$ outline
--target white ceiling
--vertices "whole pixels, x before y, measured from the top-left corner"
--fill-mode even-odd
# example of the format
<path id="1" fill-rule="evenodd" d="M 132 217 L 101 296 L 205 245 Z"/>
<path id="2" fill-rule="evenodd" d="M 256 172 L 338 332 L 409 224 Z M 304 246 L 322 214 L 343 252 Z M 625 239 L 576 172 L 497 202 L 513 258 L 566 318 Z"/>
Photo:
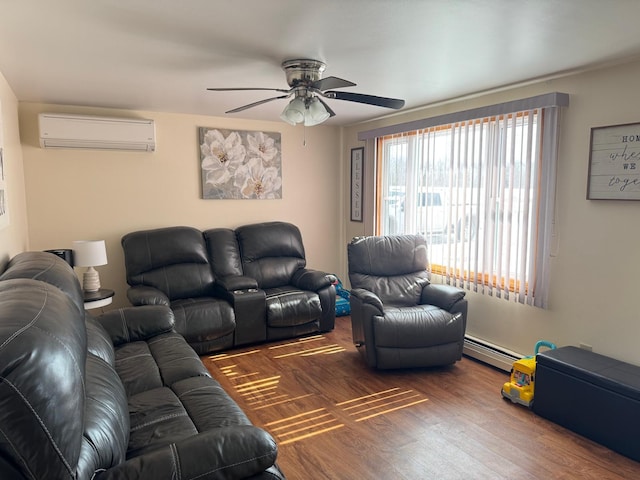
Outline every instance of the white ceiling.
<path id="1" fill-rule="evenodd" d="M 521 82 L 615 62 L 640 56 L 640 1 L 634 0 L 179 0 L 0 0 L 0 70 L 20 101 L 24 101 L 224 116 L 228 110 L 275 95 L 279 92 L 209 92 L 206 87 L 253 87 L 288 88 L 280 63 L 293 58 L 314 58 L 328 63 L 324 76 L 337 76 L 357 83 L 345 91 L 405 99 L 408 109 Z M 341 126 L 387 114 L 392 110 L 338 100 L 326 100 L 337 115 L 326 123 Z M 277 100 L 233 115 L 238 118 L 276 120 L 288 100 Z"/>

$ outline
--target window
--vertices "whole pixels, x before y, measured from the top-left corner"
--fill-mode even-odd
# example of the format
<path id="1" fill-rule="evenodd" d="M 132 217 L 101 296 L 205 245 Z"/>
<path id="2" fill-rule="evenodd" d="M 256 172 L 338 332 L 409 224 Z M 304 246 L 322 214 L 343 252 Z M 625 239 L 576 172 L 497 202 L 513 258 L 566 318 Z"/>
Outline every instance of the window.
<path id="1" fill-rule="evenodd" d="M 445 123 L 431 120 L 425 127 L 376 136 L 377 168 L 377 198 L 376 233 L 383 235 L 408 233 L 424 235 L 427 239 L 432 272 L 443 276 L 446 282 L 479 292 L 522 303 L 546 307 L 551 233 L 553 225 L 557 139 L 558 105 L 538 105 L 532 108 L 515 110 L 513 104 L 502 104 L 495 115 L 478 116 L 479 111 L 461 112 L 468 117 Z M 561 105 L 568 104 L 568 98 L 561 97 Z M 438 120 L 451 120 L 449 115 Z"/>

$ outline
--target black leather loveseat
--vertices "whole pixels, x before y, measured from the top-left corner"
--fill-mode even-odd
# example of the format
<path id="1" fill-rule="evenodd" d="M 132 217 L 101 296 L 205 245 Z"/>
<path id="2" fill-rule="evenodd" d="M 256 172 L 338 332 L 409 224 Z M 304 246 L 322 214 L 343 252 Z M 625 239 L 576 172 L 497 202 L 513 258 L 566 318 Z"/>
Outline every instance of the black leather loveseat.
<path id="1" fill-rule="evenodd" d="M 276 464 L 277 446 L 269 434 L 253 425 L 238 406 L 209 374 L 194 351 L 174 329 L 174 316 L 167 306 L 132 307 L 108 312 L 95 318 L 84 311 L 82 290 L 73 269 L 57 256 L 43 252 L 25 252 L 14 257 L 0 277 L 0 479 L 148 480 L 244 478 L 259 479 L 284 479 Z"/>
<path id="2" fill-rule="evenodd" d="M 335 321 L 335 300 L 334 277 L 323 272 L 306 268 L 305 252 L 300 231 L 295 225 L 283 222 L 267 222 L 242 226 L 236 229 L 218 228 L 201 231 L 191 227 L 179 226 L 132 232 L 121 238 L 129 287 L 127 294 L 132 305 L 162 304 L 173 309 L 176 321 L 176 329 L 199 354 L 260 342 L 289 338 L 333 329 Z"/>

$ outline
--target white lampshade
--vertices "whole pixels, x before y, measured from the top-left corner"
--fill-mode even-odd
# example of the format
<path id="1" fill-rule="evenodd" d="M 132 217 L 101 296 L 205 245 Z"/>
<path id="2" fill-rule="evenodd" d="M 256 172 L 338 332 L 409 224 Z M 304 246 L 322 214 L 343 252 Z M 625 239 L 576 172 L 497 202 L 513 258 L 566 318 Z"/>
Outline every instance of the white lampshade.
<path id="1" fill-rule="evenodd" d="M 305 118 L 305 112 L 306 108 L 304 99 L 301 97 L 296 97 L 286 106 L 281 115 L 281 119 L 292 125 L 303 122 Z"/>
<path id="2" fill-rule="evenodd" d="M 74 262 L 74 266 L 87 267 L 98 266 L 107 264 L 107 258 L 105 240 L 88 241 L 82 240 L 80 241 L 73 241 L 72 245 Z"/>
<path id="3" fill-rule="evenodd" d="M 93 267 L 107 264 L 106 246 L 104 240 L 92 241 L 86 241 L 72 241 L 72 247 L 73 251 L 74 265 L 80 267 L 88 267 L 87 271 L 83 274 L 83 290 L 87 292 L 94 292 L 99 290 L 101 286 L 98 272 Z"/>
<path id="4" fill-rule="evenodd" d="M 317 97 L 315 97 L 310 100 L 309 104 L 305 113 L 304 122 L 305 126 L 313 126 L 321 123 L 328 119 L 330 116 L 323 104 L 319 101 Z"/>

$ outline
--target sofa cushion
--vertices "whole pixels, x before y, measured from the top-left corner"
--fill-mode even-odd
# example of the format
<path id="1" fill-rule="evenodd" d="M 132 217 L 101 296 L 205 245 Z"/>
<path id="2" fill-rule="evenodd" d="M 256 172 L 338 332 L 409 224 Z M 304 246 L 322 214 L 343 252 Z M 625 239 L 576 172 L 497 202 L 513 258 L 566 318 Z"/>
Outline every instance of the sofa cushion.
<path id="1" fill-rule="evenodd" d="M 178 380 L 194 376 L 209 376 L 208 372 L 193 349 L 189 347 L 182 336 L 173 332 L 156 336 L 147 342 L 141 341 L 124 344 L 116 348 L 115 353 L 116 357 L 115 368 L 123 383 L 128 397 L 133 396 L 141 392 L 171 385 Z"/>
<path id="2" fill-rule="evenodd" d="M 164 387 L 139 393 L 129 398 L 129 406 L 131 426 L 131 436 L 129 446 L 129 456 L 139 455 L 171 443 L 175 443 L 199 433 L 227 427 L 240 426 L 250 426 L 251 422 L 239 407 L 214 379 L 202 376 L 188 378 L 175 382 L 171 388 Z"/>
<path id="3" fill-rule="evenodd" d="M 451 343 L 457 343 L 462 341 L 464 330 L 462 315 L 451 313 L 433 306 L 425 305 L 419 305 L 414 307 L 394 308 L 385 308 L 385 316 L 373 316 L 376 347 L 411 348 L 427 347 Z"/>
<path id="4" fill-rule="evenodd" d="M 127 398 L 122 384 L 117 374 L 111 365 L 95 355 L 89 354 L 87 358 L 86 371 L 86 391 L 85 414 L 83 441 L 78 464 L 78 478 L 90 478 L 96 470 L 107 469 L 125 460 L 129 436 L 129 416 Z"/>
<path id="5" fill-rule="evenodd" d="M 155 448 L 170 444 L 198 433 L 185 408 L 172 390 L 165 387 L 140 392 L 129 398 L 129 411 L 131 427 L 128 453 L 129 457 L 140 455 Z"/>
<path id="6" fill-rule="evenodd" d="M 235 316 L 232 306 L 224 300 L 210 297 L 201 297 L 172 301 L 171 306 L 175 319 L 175 329 L 191 344 L 210 341 L 232 334 L 235 329 Z"/>
<path id="7" fill-rule="evenodd" d="M 267 325 L 270 327 L 290 327 L 305 324 L 318 319 L 322 314 L 322 310 L 319 296 L 314 292 L 299 290 L 290 286 L 266 289 L 266 303 Z"/>
<path id="8" fill-rule="evenodd" d="M 227 427 L 237 425 L 252 425 L 245 414 L 220 385 L 217 381 L 209 377 L 189 377 L 172 384 L 172 389 L 187 409 L 196 427 L 200 432 L 222 427 Z"/>

